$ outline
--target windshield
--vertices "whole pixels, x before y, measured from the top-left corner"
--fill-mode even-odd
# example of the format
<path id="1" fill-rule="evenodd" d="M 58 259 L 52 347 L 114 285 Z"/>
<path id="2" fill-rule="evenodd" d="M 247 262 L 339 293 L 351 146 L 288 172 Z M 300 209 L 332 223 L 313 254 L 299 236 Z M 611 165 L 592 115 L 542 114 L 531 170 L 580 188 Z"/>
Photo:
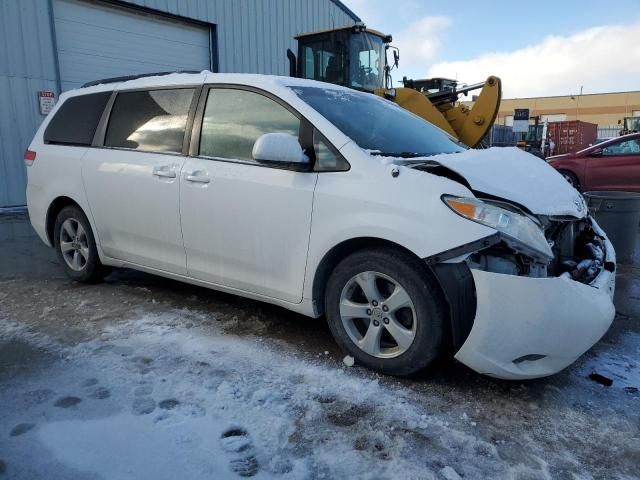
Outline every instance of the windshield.
<path id="1" fill-rule="evenodd" d="M 383 40 L 377 36 L 362 33 L 352 36 L 349 43 L 349 57 L 350 87 L 372 91 L 380 88 L 384 88 L 384 64 L 385 46 Z"/>
<path id="2" fill-rule="evenodd" d="M 428 156 L 443 153 L 456 153 L 466 149 L 461 144 L 437 127 L 391 102 L 375 95 L 356 91 L 295 86 L 291 88 L 299 97 L 322 115 L 362 148 L 368 150 L 373 154 L 406 157 Z"/>

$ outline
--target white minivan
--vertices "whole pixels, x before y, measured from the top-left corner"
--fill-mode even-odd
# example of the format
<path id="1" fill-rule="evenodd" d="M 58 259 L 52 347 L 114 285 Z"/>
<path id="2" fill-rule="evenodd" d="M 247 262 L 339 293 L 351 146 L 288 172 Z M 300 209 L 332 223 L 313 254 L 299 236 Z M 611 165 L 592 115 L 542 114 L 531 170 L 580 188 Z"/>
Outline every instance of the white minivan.
<path id="1" fill-rule="evenodd" d="M 35 136 L 24 157 L 28 168 L 28 209 L 33 226 L 45 244 L 54 247 L 69 277 L 79 281 L 97 281 L 109 267 L 128 267 L 276 304 L 312 317 L 325 316 L 338 344 L 360 364 L 390 375 L 408 375 L 426 368 L 438 355 L 451 351 L 460 362 L 483 374 L 514 380 L 554 374 L 573 362 L 603 336 L 614 318 L 615 254 L 610 241 L 589 214 L 582 197 L 553 168 L 537 158 L 514 148 L 470 150 L 436 127 L 383 98 L 329 84 L 286 77 L 202 72 L 198 74 L 181 73 L 102 81 L 64 93 Z"/>

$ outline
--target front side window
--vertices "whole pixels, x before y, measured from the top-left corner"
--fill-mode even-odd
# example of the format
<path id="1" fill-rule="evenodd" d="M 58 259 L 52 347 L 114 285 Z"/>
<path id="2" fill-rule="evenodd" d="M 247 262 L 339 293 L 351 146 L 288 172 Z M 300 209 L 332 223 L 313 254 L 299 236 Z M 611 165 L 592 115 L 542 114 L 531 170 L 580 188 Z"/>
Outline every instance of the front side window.
<path id="1" fill-rule="evenodd" d="M 640 139 L 631 139 L 626 141 L 615 143 L 607 146 L 603 148 L 603 155 L 609 155 L 607 156 L 618 155 L 627 155 L 640 154 Z"/>
<path id="2" fill-rule="evenodd" d="M 252 152 L 254 144 L 259 137 L 268 133 L 287 133 L 299 138 L 300 121 L 296 116 L 284 107 L 273 100 L 261 94 L 244 90 L 221 88 L 214 88 L 209 90 L 202 124 L 199 153 L 203 156 L 254 162 Z"/>
<path id="3" fill-rule="evenodd" d="M 318 131 L 314 129 L 314 148 L 316 161 L 315 166 L 315 171 L 345 171 L 349 169 L 349 164 L 331 148 L 323 136 Z"/>
<path id="4" fill-rule="evenodd" d="M 346 89 L 292 86 L 291 88 L 297 95 L 334 125 L 363 149 L 368 150 L 373 154 L 393 156 L 426 156 L 444 153 L 457 153 L 466 148 L 439 128 L 393 103 L 373 94 Z"/>
<path id="5" fill-rule="evenodd" d="M 133 149 L 151 152 L 165 152 L 178 153 L 182 152 L 187 120 L 195 89 L 175 89 L 171 90 L 150 90 L 118 93 L 110 117 L 105 140 L 105 146 L 112 147 Z"/>

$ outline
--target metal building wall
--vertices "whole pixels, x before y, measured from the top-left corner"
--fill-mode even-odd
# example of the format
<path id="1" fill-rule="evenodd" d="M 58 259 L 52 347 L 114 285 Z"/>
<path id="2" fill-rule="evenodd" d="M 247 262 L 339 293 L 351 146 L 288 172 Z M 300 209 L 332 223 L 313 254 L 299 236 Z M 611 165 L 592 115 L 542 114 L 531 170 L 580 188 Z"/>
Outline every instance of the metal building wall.
<path id="1" fill-rule="evenodd" d="M 184 17 L 196 19 L 217 25 L 218 54 L 219 72 L 263 73 L 284 75 L 288 74 L 287 48 L 295 49 L 294 34 L 353 24 L 356 19 L 354 14 L 349 15 L 348 11 L 341 3 L 330 0 L 130 0 L 126 3 L 134 4 Z"/>
<path id="2" fill-rule="evenodd" d="M 0 207 L 25 204 L 26 171 L 23 162 L 23 153 L 34 133 L 44 117 L 40 115 L 36 91 L 45 90 L 57 91 L 55 59 L 53 53 L 49 5 L 46 0 L 1 0 L 0 5 Z"/>
<path id="3" fill-rule="evenodd" d="M 44 117 L 40 115 L 36 91 L 51 90 L 59 94 L 59 76 L 57 70 L 51 10 L 54 0 L 0 0 L 0 207 L 25 204 L 26 173 L 22 158 L 24 150 Z M 332 0 L 129 0 L 111 3 L 127 3 L 187 18 L 208 22 L 216 25 L 218 64 L 220 72 L 246 72 L 288 75 L 287 47 L 295 50 L 294 34 L 351 24 L 359 19 L 338 1 Z"/>

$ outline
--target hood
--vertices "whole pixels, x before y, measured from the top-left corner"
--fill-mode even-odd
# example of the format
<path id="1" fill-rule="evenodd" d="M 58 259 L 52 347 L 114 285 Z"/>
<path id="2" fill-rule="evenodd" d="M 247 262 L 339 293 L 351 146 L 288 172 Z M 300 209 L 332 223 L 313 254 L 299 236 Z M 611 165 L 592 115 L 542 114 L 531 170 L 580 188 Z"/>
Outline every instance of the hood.
<path id="1" fill-rule="evenodd" d="M 587 211 L 583 198 L 555 169 L 542 160 L 515 147 L 494 147 L 486 150 L 467 150 L 461 153 L 436 155 L 425 158 L 430 162 L 435 162 L 455 172 L 464 178 L 475 192 L 487 194 L 520 204 L 536 215 L 584 217 Z"/>

